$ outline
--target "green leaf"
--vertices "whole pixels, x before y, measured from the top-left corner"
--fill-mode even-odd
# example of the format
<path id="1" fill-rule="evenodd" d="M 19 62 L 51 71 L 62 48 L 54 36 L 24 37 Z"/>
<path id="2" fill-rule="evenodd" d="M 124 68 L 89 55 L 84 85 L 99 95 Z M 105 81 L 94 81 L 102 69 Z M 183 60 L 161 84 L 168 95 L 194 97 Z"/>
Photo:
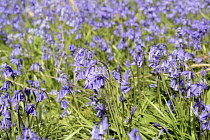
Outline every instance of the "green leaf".
<path id="1" fill-rule="evenodd" d="M 79 133 L 79 131 L 84 127 L 81 127 L 75 131 L 64 139 L 65 140 L 70 140 L 75 134 Z"/>
<path id="2" fill-rule="evenodd" d="M 209 20 L 210 20 L 210 17 L 206 15 L 202 12 L 200 10 L 200 14 L 205 18 Z"/>

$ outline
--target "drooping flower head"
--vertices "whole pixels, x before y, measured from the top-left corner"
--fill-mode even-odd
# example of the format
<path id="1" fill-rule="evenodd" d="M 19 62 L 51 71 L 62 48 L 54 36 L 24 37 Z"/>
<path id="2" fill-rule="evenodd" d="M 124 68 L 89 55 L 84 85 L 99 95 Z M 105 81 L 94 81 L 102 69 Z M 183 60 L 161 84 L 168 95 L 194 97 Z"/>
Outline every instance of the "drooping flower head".
<path id="1" fill-rule="evenodd" d="M 109 126 L 108 121 L 108 117 L 107 116 L 103 116 L 103 118 L 99 125 L 100 126 L 99 129 L 99 134 L 101 135 L 105 135 L 106 134 L 106 130 L 108 130 Z"/>
<path id="2" fill-rule="evenodd" d="M 10 85 L 11 85 L 13 84 L 9 81 L 4 81 L 4 82 L 1 88 L 0 89 L 1 90 L 6 90 L 10 89 Z"/>
<path id="3" fill-rule="evenodd" d="M 102 140 L 103 139 L 101 135 L 100 136 L 99 131 L 97 125 L 94 125 L 92 130 L 91 133 L 92 136 L 91 139 L 100 140 Z"/>
<path id="4" fill-rule="evenodd" d="M 22 127 L 22 138 L 21 138 L 17 136 L 16 138 L 19 140 L 40 140 L 40 138 L 41 137 L 37 136 L 38 135 L 29 128 Z"/>
<path id="5" fill-rule="evenodd" d="M 4 64 L 2 65 L 4 77 L 6 78 L 10 76 L 14 79 L 15 79 L 15 74 L 12 68 L 6 64 Z"/>
<path id="6" fill-rule="evenodd" d="M 130 139 L 131 140 L 143 140 L 140 135 L 139 130 L 136 128 L 134 128 L 128 135 Z"/>
<path id="7" fill-rule="evenodd" d="M 40 72 L 40 70 L 41 68 L 43 72 L 45 69 L 45 68 L 38 63 L 33 63 L 30 68 L 30 71 L 35 70 L 33 71 Z"/>
<path id="8" fill-rule="evenodd" d="M 27 105 L 25 108 L 25 113 L 30 114 L 34 116 L 37 116 L 36 111 L 34 104 L 29 104 L 31 105 Z"/>

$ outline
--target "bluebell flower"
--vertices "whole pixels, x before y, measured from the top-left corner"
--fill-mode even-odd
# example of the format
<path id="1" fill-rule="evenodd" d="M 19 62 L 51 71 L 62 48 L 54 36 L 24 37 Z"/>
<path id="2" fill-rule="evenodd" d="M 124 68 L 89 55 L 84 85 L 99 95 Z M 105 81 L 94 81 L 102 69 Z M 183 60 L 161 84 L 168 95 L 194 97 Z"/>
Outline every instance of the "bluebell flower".
<path id="1" fill-rule="evenodd" d="M 53 90 L 48 93 L 52 94 L 57 95 L 57 91 L 55 90 Z"/>
<path id="2" fill-rule="evenodd" d="M 154 37 L 150 35 L 147 35 L 145 39 L 147 42 L 150 42 L 154 40 Z"/>
<path id="3" fill-rule="evenodd" d="M 207 73 L 206 70 L 203 70 L 199 73 L 203 76 L 201 77 L 205 77 Z"/>
<path id="4" fill-rule="evenodd" d="M 59 73 L 59 77 L 55 78 L 57 81 L 63 85 L 68 85 L 69 82 L 68 75 L 62 71 L 57 72 Z"/>
<path id="5" fill-rule="evenodd" d="M 197 57 L 193 59 L 196 63 L 201 64 L 202 62 L 202 58 L 201 57 Z"/>
<path id="6" fill-rule="evenodd" d="M 178 79 L 175 78 L 171 79 L 171 81 L 170 86 L 173 90 L 178 91 L 178 85 L 177 80 Z"/>
<path id="7" fill-rule="evenodd" d="M 187 76 L 187 80 L 192 80 L 190 79 L 194 78 L 194 72 L 190 70 L 186 71 L 184 71 L 180 74 L 182 75 L 186 75 Z"/>
<path id="8" fill-rule="evenodd" d="M 119 50 L 124 49 L 128 46 L 128 42 L 123 38 L 122 38 L 117 46 L 117 47 Z"/>
<path id="9" fill-rule="evenodd" d="M 13 99 L 12 101 L 11 99 L 12 106 L 14 107 L 15 111 L 18 111 L 20 109 L 19 102 L 18 101 Z"/>
<path id="10" fill-rule="evenodd" d="M 196 100 L 195 104 L 194 104 L 192 109 L 193 109 L 195 115 L 197 116 L 201 113 L 202 113 L 206 112 L 206 108 L 207 109 L 205 104 L 202 100 L 201 102 L 199 98 L 197 99 Z M 208 106 L 207 105 L 207 107 L 208 107 Z"/>
<path id="11" fill-rule="evenodd" d="M 130 65 L 130 60 L 125 60 L 127 61 L 123 64 L 127 67 L 130 68 L 131 64 Z"/>
<path id="12" fill-rule="evenodd" d="M 124 25 L 127 26 L 138 26 L 138 23 L 135 21 L 137 21 L 137 17 L 135 17 L 137 16 L 133 17 L 124 22 Z M 129 11 L 126 9 L 122 11 L 122 13 L 127 12 Z"/>
<path id="13" fill-rule="evenodd" d="M 136 53 L 136 54 L 140 54 L 145 53 L 143 51 L 143 47 L 146 45 L 142 42 L 140 43 L 136 43 L 135 45 L 135 49 L 134 49 Z"/>
<path id="14" fill-rule="evenodd" d="M 126 31 L 125 36 L 131 40 L 134 39 L 135 33 L 135 31 L 131 28 L 129 28 L 127 32 Z"/>
<path id="15" fill-rule="evenodd" d="M 130 88 L 130 83 L 128 82 L 130 77 L 130 73 L 131 71 L 130 70 L 126 70 L 123 76 L 123 79 L 120 84 L 120 88 L 122 92 L 127 93 L 130 91 L 131 87 Z"/>
<path id="16" fill-rule="evenodd" d="M 22 59 L 18 58 L 12 58 L 14 59 L 10 59 L 10 62 L 14 64 L 19 68 L 22 68 Z"/>
<path id="17" fill-rule="evenodd" d="M 68 94 L 72 94 L 73 92 L 73 90 L 69 87 L 71 86 L 66 85 L 62 85 L 62 89 L 56 94 L 58 95 L 56 101 L 58 102 L 62 99 Z"/>
<path id="18" fill-rule="evenodd" d="M 123 95 L 122 93 L 119 97 L 119 99 L 122 103 L 123 101 L 124 103 L 125 99 Z"/>
<path id="19" fill-rule="evenodd" d="M 206 121 L 208 122 L 203 123 L 201 127 L 203 131 L 208 130 L 210 130 L 210 121 Z"/>
<path id="20" fill-rule="evenodd" d="M 208 113 L 202 112 L 199 116 L 199 121 L 202 123 L 206 121 L 210 116 L 210 113 Z"/>
<path id="21" fill-rule="evenodd" d="M 45 70 L 43 66 L 42 66 L 38 63 L 33 63 L 30 68 L 30 71 L 35 70 L 33 71 L 40 72 L 40 68 L 41 69 L 44 71 Z"/>
<path id="22" fill-rule="evenodd" d="M 100 51 L 105 51 L 107 53 L 111 53 L 111 49 L 109 48 L 109 44 L 103 39 L 102 38 L 100 43 L 98 43 L 98 47 L 102 50 Z"/>
<path id="23" fill-rule="evenodd" d="M 115 70 L 112 71 L 112 74 L 115 79 L 118 80 L 119 84 L 121 81 L 121 75 L 120 71 L 119 71 L 115 69 Z"/>
<path id="24" fill-rule="evenodd" d="M 149 86 L 150 88 L 154 88 L 158 86 L 155 84 L 150 84 Z"/>
<path id="25" fill-rule="evenodd" d="M 193 43 L 192 41 L 194 48 L 192 48 L 196 51 L 198 51 L 202 49 L 202 45 L 200 40 L 193 40 Z"/>
<path id="26" fill-rule="evenodd" d="M 87 103 L 87 107 L 88 106 L 90 105 L 88 104 L 96 106 L 97 105 L 99 101 L 96 96 L 92 96 L 88 97 L 90 98 L 92 102 Z"/>
<path id="27" fill-rule="evenodd" d="M 27 128 L 23 127 L 22 130 L 22 138 L 21 138 L 17 136 L 16 138 L 19 140 L 40 140 L 41 138 L 39 136 L 38 137 L 36 133 L 30 130 L 30 128 Z"/>
<path id="28" fill-rule="evenodd" d="M 90 44 L 91 47 L 94 48 L 96 47 L 96 43 L 93 41 L 91 41 Z"/>
<path id="29" fill-rule="evenodd" d="M 25 96 L 22 91 L 23 90 L 17 90 L 19 91 L 15 91 L 15 93 L 13 97 L 12 96 L 12 100 L 16 100 L 18 102 L 25 101 Z"/>
<path id="30" fill-rule="evenodd" d="M 20 44 L 16 44 L 15 43 L 14 48 L 12 51 L 11 56 L 15 56 L 20 54 L 22 50 L 22 49 Z"/>
<path id="31" fill-rule="evenodd" d="M 61 104 L 61 108 L 67 109 L 68 108 L 68 104 L 69 102 L 68 101 L 64 99 L 65 100 L 62 100 L 60 104 Z"/>
<path id="32" fill-rule="evenodd" d="M 103 40 L 98 36 L 94 36 L 93 39 L 93 41 L 100 42 Z"/>
<path id="33" fill-rule="evenodd" d="M 50 59 L 50 55 L 46 53 L 44 53 L 42 57 L 43 60 L 46 60 Z"/>
<path id="34" fill-rule="evenodd" d="M 78 48 L 78 52 L 74 58 L 74 64 L 75 68 L 74 72 L 77 73 L 78 73 L 78 75 L 80 74 L 80 70 L 84 70 L 83 71 L 85 70 L 81 68 L 84 67 L 82 68 L 86 67 L 90 67 L 97 63 L 99 61 L 93 60 L 93 56 L 92 52 L 90 52 L 84 49 L 80 48 L 79 50 Z"/>
<path id="35" fill-rule="evenodd" d="M 102 140 L 103 139 L 101 135 L 99 133 L 98 127 L 95 125 L 94 125 L 92 130 L 91 133 L 92 136 L 91 139 L 100 140 Z"/>
<path id="36" fill-rule="evenodd" d="M 2 117 L 1 124 L 0 125 L 1 129 L 6 130 L 6 129 L 11 127 L 12 123 L 11 125 L 12 121 L 11 123 L 11 116 L 9 111 L 7 109 L 3 115 L 3 119 Z"/>
<path id="37" fill-rule="evenodd" d="M 169 99 L 167 102 L 167 103 L 173 114 L 174 112 L 175 114 L 175 109 L 173 105 L 173 101 L 172 103 Z"/>
<path id="38" fill-rule="evenodd" d="M 25 87 L 24 92 L 28 97 L 32 92 L 31 89 L 27 88 L 26 89 Z"/>
<path id="39" fill-rule="evenodd" d="M 112 61 L 114 58 L 114 54 L 113 53 L 109 53 L 108 61 Z"/>
<path id="40" fill-rule="evenodd" d="M 168 77 L 175 79 L 179 78 L 181 73 L 179 69 L 178 70 L 176 65 L 175 69 L 171 70 L 170 71 L 170 76 Z"/>
<path id="41" fill-rule="evenodd" d="M 67 112 L 66 108 L 60 116 L 62 119 L 64 116 L 68 116 L 68 110 Z"/>
<path id="42" fill-rule="evenodd" d="M 82 70 L 77 74 L 76 81 L 77 81 L 81 79 L 85 79 L 86 77 L 86 70 Z M 77 70 L 76 69 L 76 71 L 77 71 Z"/>
<path id="43" fill-rule="evenodd" d="M 77 40 L 81 38 L 82 38 L 82 34 L 80 33 L 77 34 L 75 39 Z"/>
<path id="44" fill-rule="evenodd" d="M 12 68 L 6 64 L 2 64 L 3 72 L 5 78 L 11 76 L 14 80 L 15 78 L 15 74 Z"/>
<path id="45" fill-rule="evenodd" d="M 144 59 L 144 55 L 142 51 L 141 53 L 134 54 L 133 56 L 134 62 L 130 65 L 137 65 L 138 67 L 142 67 Z"/>
<path id="46" fill-rule="evenodd" d="M 10 89 L 10 85 L 14 85 L 9 81 L 4 81 L 4 82 L 1 88 L 0 89 L 1 90 L 6 90 Z"/>
<path id="47" fill-rule="evenodd" d="M 122 92 L 127 94 L 130 90 L 131 89 L 130 84 L 129 82 L 121 82 L 121 84 L 120 88 Z"/>
<path id="48" fill-rule="evenodd" d="M 36 111 L 34 104 L 29 104 L 31 105 L 27 105 L 25 108 L 25 113 L 30 114 L 34 115 L 32 116 L 37 116 Z"/>
<path id="49" fill-rule="evenodd" d="M 161 70 L 162 66 L 164 70 L 167 70 L 168 69 L 168 65 L 170 65 L 166 62 L 168 61 L 163 61 L 161 65 L 160 61 L 161 63 L 161 59 L 162 57 L 167 55 L 167 50 L 165 45 L 163 44 L 156 44 L 158 45 L 154 45 L 150 47 L 149 56 L 148 61 L 150 62 L 149 67 L 152 67 L 153 70 L 156 70 L 152 73 L 159 73 L 163 71 L 161 71 L 162 69 Z"/>
<path id="50" fill-rule="evenodd" d="M 33 87 L 38 88 L 40 85 L 39 81 L 27 80 L 28 83 Z"/>
<path id="51" fill-rule="evenodd" d="M 8 92 L 4 93 L 6 94 L 0 96 L 0 106 L 1 104 L 0 109 L 0 113 L 2 113 L 8 108 L 6 107 L 10 107 L 10 103 L 11 101 L 10 96 Z"/>
<path id="52" fill-rule="evenodd" d="M 123 33 L 123 28 L 122 24 L 119 24 L 117 28 L 115 29 L 113 33 L 115 34 L 113 35 L 117 35 L 115 36 L 120 37 Z"/>
<path id="53" fill-rule="evenodd" d="M 137 108 L 137 106 L 136 106 L 132 108 L 131 107 L 130 115 L 133 116 Z"/>
<path id="54" fill-rule="evenodd" d="M 42 102 L 43 100 L 47 98 L 47 96 L 45 92 L 41 90 L 34 90 L 36 97 L 36 102 L 39 103 L 37 102 Z"/>
<path id="55" fill-rule="evenodd" d="M 104 135 L 107 133 L 104 131 L 108 130 L 109 127 L 108 118 L 107 116 L 103 116 L 103 118 L 99 125 L 100 126 L 99 129 L 99 133 L 100 135 Z"/>
<path id="56" fill-rule="evenodd" d="M 106 79 L 103 75 L 93 74 L 88 74 L 88 78 L 87 76 L 84 86 L 84 88 L 91 89 L 97 89 L 104 88 L 104 87 L 106 83 Z"/>
<path id="57" fill-rule="evenodd" d="M 10 119 L 11 118 L 11 114 L 9 110 L 6 110 L 3 114 L 3 115 L 6 119 Z"/>
<path id="58" fill-rule="evenodd" d="M 129 80 L 131 71 L 130 70 L 126 70 L 123 76 L 124 80 L 124 81 L 128 82 Z"/>
<path id="59" fill-rule="evenodd" d="M 208 84 L 205 78 L 204 78 L 198 83 L 204 88 L 202 89 L 207 90 L 208 88 Z"/>
<path id="60" fill-rule="evenodd" d="M 195 97 L 201 96 L 199 95 L 203 92 L 204 88 L 200 83 L 195 84 L 191 85 L 187 92 L 187 98 L 189 98 L 193 96 L 197 96 Z"/>
<path id="61" fill-rule="evenodd" d="M 75 45 L 73 45 L 73 44 L 69 46 L 69 50 L 73 53 L 74 56 L 75 54 L 77 49 Z"/>
<path id="62" fill-rule="evenodd" d="M 134 128 L 128 135 L 130 139 L 131 140 L 143 140 L 140 135 L 139 130 L 136 128 Z"/>
<path id="63" fill-rule="evenodd" d="M 102 103 L 94 107 L 94 108 L 97 112 L 96 116 L 100 118 L 102 118 L 105 110 L 104 111 L 105 108 L 103 103 Z"/>

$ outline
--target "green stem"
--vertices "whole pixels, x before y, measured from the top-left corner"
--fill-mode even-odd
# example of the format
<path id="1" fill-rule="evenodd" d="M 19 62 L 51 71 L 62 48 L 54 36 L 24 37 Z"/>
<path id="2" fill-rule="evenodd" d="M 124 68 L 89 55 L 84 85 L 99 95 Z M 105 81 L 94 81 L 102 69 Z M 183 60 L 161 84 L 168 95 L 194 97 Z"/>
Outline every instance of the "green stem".
<path id="1" fill-rule="evenodd" d="M 158 88 L 157 91 L 158 89 L 158 94 L 159 100 L 158 101 L 160 106 L 161 104 L 161 100 L 160 87 L 160 81 L 161 81 L 159 77 L 160 76 L 157 76 L 158 80 L 157 84 Z"/>
<path id="2" fill-rule="evenodd" d="M 138 91 L 138 99 L 137 97 L 135 98 L 134 96 L 135 100 L 135 105 L 137 101 L 139 98 L 138 104 L 140 108 L 141 109 L 142 109 L 142 105 L 140 103 L 141 101 L 140 96 L 141 94 L 140 93 L 141 89 L 140 85 L 141 87 L 140 78 L 137 78 L 138 83 L 137 81 Z M 140 75 L 140 68 L 137 66 L 136 65 L 137 71 L 137 77 L 140 77 L 141 73 Z"/>
<path id="3" fill-rule="evenodd" d="M 40 133 L 40 129 L 39 124 L 38 117 L 36 117 L 37 126 L 37 130 L 40 137 L 41 136 Z"/>
<path id="4" fill-rule="evenodd" d="M 19 108 L 18 111 L 18 132 L 20 137 L 22 133 L 21 130 L 21 124 L 20 119 L 21 121 L 20 117 Z"/>

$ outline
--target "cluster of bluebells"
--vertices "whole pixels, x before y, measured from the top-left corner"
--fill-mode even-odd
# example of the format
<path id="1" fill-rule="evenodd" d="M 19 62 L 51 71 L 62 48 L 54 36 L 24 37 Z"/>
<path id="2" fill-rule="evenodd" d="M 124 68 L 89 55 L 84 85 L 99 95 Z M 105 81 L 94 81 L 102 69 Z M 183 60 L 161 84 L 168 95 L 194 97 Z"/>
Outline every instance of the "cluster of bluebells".
<path id="1" fill-rule="evenodd" d="M 161 59 L 164 59 L 163 57 L 165 56 L 166 57 L 168 53 L 167 52 L 166 46 L 161 44 L 156 44 L 158 45 L 154 45 L 150 47 L 149 56 L 148 61 L 150 62 L 149 67 L 151 67 L 154 71 L 151 72 L 154 73 L 160 73 L 164 72 L 162 73 L 166 72 L 166 69 L 168 67 L 163 65 L 166 63 L 167 63 L 165 59 L 164 61 L 164 64 L 163 62 L 161 66 Z"/>
<path id="2" fill-rule="evenodd" d="M 125 71 L 123 76 L 121 76 L 121 68 L 119 64 L 118 67 L 112 71 L 112 75 L 117 81 L 120 85 L 120 88 L 121 92 L 127 94 L 130 90 L 131 88 L 129 80 L 130 76 L 131 70 L 127 70 Z"/>
<path id="3" fill-rule="evenodd" d="M 94 36 L 91 42 L 90 41 L 90 46 L 93 48 L 100 48 L 100 50 L 108 54 L 108 61 L 112 61 L 114 57 L 114 54 L 112 52 L 110 46 L 109 48 L 110 45 L 105 39 L 101 38 L 98 36 Z"/>
<path id="4" fill-rule="evenodd" d="M 59 92 L 56 92 L 55 90 L 57 97 L 56 101 L 59 102 L 63 111 L 63 113 L 59 116 L 61 117 L 68 116 L 69 113 L 68 112 L 69 101 L 68 101 L 65 99 L 66 95 L 71 94 L 73 94 L 74 93 L 72 87 L 69 85 L 71 85 L 71 81 L 69 80 L 68 75 L 61 70 L 59 70 L 58 73 L 58 77 L 54 79 L 56 79 L 60 84 L 61 82 L 61 88 Z"/>
<path id="5" fill-rule="evenodd" d="M 21 138 L 17 136 L 16 138 L 19 140 L 28 140 L 29 139 L 38 140 L 42 139 L 38 136 L 36 136 L 38 135 L 29 128 L 22 127 L 22 132 L 23 130 L 22 134 L 22 138 Z"/>
<path id="6" fill-rule="evenodd" d="M 94 110 L 98 111 L 97 112 L 96 116 L 102 119 L 99 125 L 99 129 L 97 124 L 95 124 L 91 132 L 92 136 L 92 139 L 103 139 L 103 135 L 107 134 L 106 133 L 106 129 L 107 131 L 109 127 L 108 120 L 108 116 L 105 115 L 105 104 L 99 102 L 100 94 L 99 96 L 100 89 L 101 89 L 105 88 L 106 82 L 109 77 L 108 76 L 107 67 L 104 63 L 97 60 L 94 60 L 94 54 L 88 50 L 80 48 L 74 59 L 75 61 L 74 63 L 76 76 L 76 80 L 85 80 L 84 87 L 86 89 L 90 89 L 94 91 L 94 95 L 89 98 L 93 101 L 88 103 L 89 105 L 93 105 L 94 106 Z"/>
<path id="7" fill-rule="evenodd" d="M 80 80 L 85 79 L 84 89 L 85 88 L 94 90 L 95 94 L 97 94 L 99 90 L 100 89 L 104 88 L 104 87 L 106 83 L 106 79 L 110 78 L 108 76 L 107 67 L 104 63 L 97 60 L 94 60 L 94 54 L 91 52 L 85 49 L 80 49 L 74 59 L 75 60 L 74 63 L 75 68 L 74 72 L 76 73 L 76 80 Z"/>
<path id="8" fill-rule="evenodd" d="M 106 132 L 109 128 L 108 117 L 107 116 L 103 116 L 103 117 L 99 125 L 99 128 L 97 124 L 95 124 L 91 132 L 92 137 L 90 138 L 93 139 L 102 140 L 103 139 L 103 135 L 107 134 L 107 132 Z"/>
<path id="9" fill-rule="evenodd" d="M 33 95 L 35 96 L 35 103 L 37 103 L 41 102 L 45 99 L 47 98 L 45 91 L 41 88 L 40 87 L 39 81 L 35 80 L 27 80 L 27 81 L 31 87 L 32 88 L 24 88 L 21 90 L 14 90 L 14 86 L 13 82 L 5 80 L 0 88 L 1 93 L 0 94 L 0 113 L 2 117 L 1 121 L 0 126 L 2 130 L 7 131 L 13 127 L 17 127 L 17 123 L 15 123 L 16 119 L 10 115 L 13 115 L 11 114 L 22 115 L 19 110 L 24 110 L 24 113 L 32 116 L 37 117 L 36 107 L 35 106 L 34 102 L 30 102 L 29 98 Z M 31 128 L 25 128 L 25 125 L 23 121 L 22 123 L 22 127 L 23 125 L 22 132 L 22 138 L 18 137 L 16 137 L 20 140 L 25 139 L 40 139 L 40 137 L 36 135 L 37 134 L 29 129 Z M 17 76 L 11 67 L 6 64 L 2 65 L 2 72 L 5 78 L 9 78 L 11 77 L 14 81 Z M 20 104 L 25 103 L 24 107 Z"/>
<path id="10" fill-rule="evenodd" d="M 192 109 L 193 110 L 195 115 L 197 116 L 195 117 L 198 117 L 201 124 L 202 132 L 202 133 L 207 130 L 210 130 L 210 118 L 209 120 L 210 116 L 210 105 L 207 105 L 202 101 L 198 98 L 193 106 Z"/>
<path id="11" fill-rule="evenodd" d="M 148 61 L 150 62 L 150 67 L 154 70 L 150 72 L 153 73 L 165 73 L 169 75 L 168 78 L 170 78 L 170 86 L 172 90 L 176 92 L 179 91 L 179 97 L 184 98 L 190 98 L 194 97 L 196 100 L 196 102 L 193 107 L 195 115 L 199 118 L 201 125 L 203 131 L 208 130 L 209 130 L 209 125 L 208 127 L 209 122 L 208 118 L 209 116 L 208 109 L 208 105 L 206 106 L 202 100 L 201 102 L 201 95 L 205 93 L 205 92 L 208 88 L 208 86 L 207 82 L 205 78 L 206 74 L 206 70 L 202 70 L 201 73 L 202 79 L 196 80 L 195 81 L 196 78 L 195 73 L 191 70 L 189 70 L 188 62 L 193 61 L 199 64 L 203 63 L 202 62 L 202 58 L 198 57 L 195 57 L 195 53 L 191 53 L 186 50 L 191 46 L 192 46 L 191 43 L 192 39 L 190 42 L 186 41 L 187 39 L 191 39 L 191 35 L 190 32 L 185 29 L 178 28 L 176 36 L 174 39 L 171 43 L 173 42 L 175 49 L 170 53 L 169 54 L 166 47 L 162 50 L 156 46 L 151 46 L 150 48 Z M 173 114 L 174 113 L 176 112 L 173 103 L 174 98 L 170 98 L 167 103 Z M 195 41 L 194 44 L 194 51 L 198 51 L 202 49 L 200 45 L 195 46 Z M 168 133 L 168 131 L 161 129 L 161 133 L 164 131 Z M 159 134 L 158 138 L 160 136 L 160 132 Z M 205 36 L 205 32 L 203 35 Z"/>
<path id="12" fill-rule="evenodd" d="M 131 65 L 135 65 L 139 67 L 142 67 L 143 65 L 144 60 L 144 56 L 146 52 L 143 50 L 144 45 L 143 41 L 142 43 L 138 44 L 135 45 L 135 49 L 134 50 L 130 50 L 130 53 L 133 59 L 133 63 L 131 63 Z"/>

